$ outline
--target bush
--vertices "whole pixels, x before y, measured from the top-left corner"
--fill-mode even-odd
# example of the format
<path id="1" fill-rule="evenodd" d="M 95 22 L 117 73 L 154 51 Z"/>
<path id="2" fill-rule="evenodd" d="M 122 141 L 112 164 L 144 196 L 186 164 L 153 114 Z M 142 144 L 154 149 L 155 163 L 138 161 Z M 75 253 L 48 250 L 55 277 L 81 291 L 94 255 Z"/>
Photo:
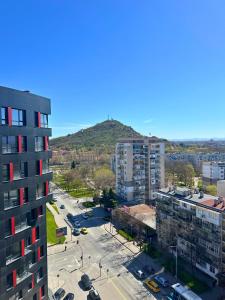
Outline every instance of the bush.
<path id="1" fill-rule="evenodd" d="M 82 205 L 86 208 L 90 208 L 95 207 L 96 204 L 95 203 L 90 201 L 85 201 L 87 202 L 82 202 Z"/>
<path id="2" fill-rule="evenodd" d="M 118 230 L 118 233 L 122 236 L 129 241 L 133 241 L 133 237 L 124 231 L 122 230 Z"/>

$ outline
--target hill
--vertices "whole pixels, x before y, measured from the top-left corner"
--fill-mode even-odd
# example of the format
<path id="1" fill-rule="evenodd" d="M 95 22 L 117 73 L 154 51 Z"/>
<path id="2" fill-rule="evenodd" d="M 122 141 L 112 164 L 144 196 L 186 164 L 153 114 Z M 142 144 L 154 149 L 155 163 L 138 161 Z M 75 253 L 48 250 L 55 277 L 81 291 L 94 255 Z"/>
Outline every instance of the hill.
<path id="1" fill-rule="evenodd" d="M 69 135 L 53 139 L 49 142 L 54 150 L 61 149 L 71 150 L 80 149 L 84 149 L 90 151 L 94 149 L 101 149 L 110 150 L 114 148 L 116 143 L 118 139 L 122 138 L 131 137 L 141 137 L 142 135 L 134 130 L 133 128 L 125 125 L 118 121 L 114 120 L 107 120 L 86 129 L 83 129 L 73 134 L 69 134 Z"/>

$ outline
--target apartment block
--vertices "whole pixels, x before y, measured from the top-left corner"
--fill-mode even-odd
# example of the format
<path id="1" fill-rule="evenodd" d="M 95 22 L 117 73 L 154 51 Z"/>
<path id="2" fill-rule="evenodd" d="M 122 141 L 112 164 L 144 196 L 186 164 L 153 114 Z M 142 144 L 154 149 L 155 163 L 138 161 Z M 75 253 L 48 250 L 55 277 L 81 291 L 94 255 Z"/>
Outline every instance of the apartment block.
<path id="1" fill-rule="evenodd" d="M 170 251 L 170 246 L 177 246 L 178 252 L 178 256 L 181 257 L 189 263 L 214 279 L 219 280 L 224 282 L 225 276 L 225 203 L 224 198 L 220 198 L 193 191 L 187 188 L 171 188 L 162 190 L 157 193 L 156 206 L 156 229 L 158 238 L 158 242 L 161 247 L 167 251 Z"/>
<path id="2" fill-rule="evenodd" d="M 206 184 L 216 184 L 218 180 L 224 180 L 225 178 L 225 162 L 217 162 L 213 161 L 215 162 L 203 162 L 202 167 L 202 175 L 203 183 Z"/>
<path id="3" fill-rule="evenodd" d="M 154 198 L 155 192 L 164 187 L 165 177 L 164 155 L 165 151 L 164 143 L 160 139 L 154 138 L 149 138 L 145 138 L 121 139 L 116 146 L 116 191 L 118 196 L 127 201 L 135 201 L 141 203 L 147 203 Z"/>
<path id="4" fill-rule="evenodd" d="M 49 99 L 34 95 L 30 93 L 3 87 L 0 88 L 0 201 L 0 299 L 9 300 L 15 300 L 19 299 L 30 300 L 48 300 L 47 269 L 46 215 L 46 201 L 50 200 L 52 196 L 49 190 L 49 182 L 52 178 L 52 174 L 49 169 L 49 160 L 51 156 L 51 152 L 49 149 L 49 137 L 52 131 L 48 127 L 48 116 L 51 112 Z"/>

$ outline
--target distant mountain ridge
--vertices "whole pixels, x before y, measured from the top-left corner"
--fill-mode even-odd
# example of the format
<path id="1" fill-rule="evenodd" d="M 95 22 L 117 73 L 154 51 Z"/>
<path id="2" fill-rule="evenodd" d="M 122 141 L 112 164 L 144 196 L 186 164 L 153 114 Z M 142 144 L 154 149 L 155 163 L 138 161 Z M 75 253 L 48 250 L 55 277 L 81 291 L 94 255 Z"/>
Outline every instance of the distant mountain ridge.
<path id="1" fill-rule="evenodd" d="M 88 150 L 103 148 L 104 149 L 110 149 L 114 147 L 119 138 L 123 138 L 138 137 L 142 137 L 142 135 L 129 126 L 127 126 L 116 120 L 107 120 L 86 129 L 83 129 L 75 133 L 65 136 L 52 139 L 50 143 L 53 149 L 79 149 L 84 148 Z"/>

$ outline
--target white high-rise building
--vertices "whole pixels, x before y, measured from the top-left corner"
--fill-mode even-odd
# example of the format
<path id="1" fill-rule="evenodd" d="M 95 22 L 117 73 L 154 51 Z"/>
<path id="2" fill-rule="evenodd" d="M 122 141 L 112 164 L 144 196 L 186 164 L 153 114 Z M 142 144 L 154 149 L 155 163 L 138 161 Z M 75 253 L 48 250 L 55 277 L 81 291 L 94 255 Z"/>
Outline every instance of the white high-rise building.
<path id="1" fill-rule="evenodd" d="M 225 178 L 225 162 L 219 162 L 213 161 L 215 162 L 203 162 L 202 169 L 202 174 L 203 182 L 206 184 L 216 184 L 218 180 L 224 180 Z"/>
<path id="2" fill-rule="evenodd" d="M 155 197 L 155 192 L 164 187 L 165 181 L 165 145 L 160 139 L 152 137 L 146 137 L 144 138 L 131 138 L 119 140 L 116 146 L 116 191 L 118 196 L 127 201 L 135 201 L 144 203 L 154 199 Z"/>

